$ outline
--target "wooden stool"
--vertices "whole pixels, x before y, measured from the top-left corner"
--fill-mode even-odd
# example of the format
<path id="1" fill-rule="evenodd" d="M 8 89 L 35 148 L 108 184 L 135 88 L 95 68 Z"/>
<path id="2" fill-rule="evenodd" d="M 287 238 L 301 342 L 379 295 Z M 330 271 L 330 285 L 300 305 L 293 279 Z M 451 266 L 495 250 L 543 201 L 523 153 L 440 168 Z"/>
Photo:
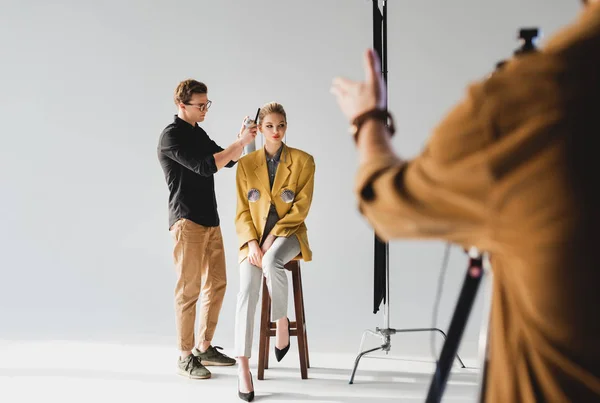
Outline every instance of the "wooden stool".
<path id="1" fill-rule="evenodd" d="M 292 335 L 297 337 L 300 362 L 301 379 L 307 379 L 307 367 L 310 369 L 304 305 L 300 264 L 298 260 L 293 260 L 285 265 L 285 269 L 291 271 L 294 300 L 295 314 L 296 321 L 290 321 L 290 343 Z M 258 375 L 258 380 L 264 380 L 264 370 L 268 368 L 270 344 L 270 338 L 276 336 L 276 323 L 270 321 L 271 309 L 271 300 L 267 286 L 266 279 L 263 277 L 262 300 L 259 348 Z"/>

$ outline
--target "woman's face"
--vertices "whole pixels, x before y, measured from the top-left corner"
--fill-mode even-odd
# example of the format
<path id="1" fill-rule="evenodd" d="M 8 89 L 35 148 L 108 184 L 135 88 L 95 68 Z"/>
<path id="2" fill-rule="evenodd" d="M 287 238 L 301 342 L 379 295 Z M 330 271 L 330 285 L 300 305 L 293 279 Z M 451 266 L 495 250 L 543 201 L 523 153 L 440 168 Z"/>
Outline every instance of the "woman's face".
<path id="1" fill-rule="evenodd" d="M 265 141 L 272 143 L 278 143 L 277 144 L 282 142 L 286 132 L 287 124 L 283 115 L 275 113 L 273 113 L 265 116 L 262 121 L 259 128 L 261 132 L 265 137 Z"/>

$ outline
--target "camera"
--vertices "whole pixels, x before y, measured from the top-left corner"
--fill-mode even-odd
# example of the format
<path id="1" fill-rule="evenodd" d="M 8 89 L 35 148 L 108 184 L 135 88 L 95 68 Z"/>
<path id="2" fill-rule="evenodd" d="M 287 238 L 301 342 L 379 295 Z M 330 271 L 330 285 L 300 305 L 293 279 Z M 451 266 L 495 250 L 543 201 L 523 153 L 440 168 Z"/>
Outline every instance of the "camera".
<path id="1" fill-rule="evenodd" d="M 518 40 L 519 38 L 522 42 L 522 46 L 516 50 L 515 50 L 514 54 L 517 55 L 537 50 L 534 41 L 539 35 L 539 28 L 523 28 L 519 30 Z"/>
<path id="2" fill-rule="evenodd" d="M 514 56 L 520 56 L 529 53 L 537 51 L 535 43 L 539 35 L 539 28 L 521 28 L 518 33 L 518 37 L 521 41 L 522 45 L 514 51 Z M 507 62 L 507 60 L 500 60 L 496 65 L 496 70 L 501 69 Z"/>

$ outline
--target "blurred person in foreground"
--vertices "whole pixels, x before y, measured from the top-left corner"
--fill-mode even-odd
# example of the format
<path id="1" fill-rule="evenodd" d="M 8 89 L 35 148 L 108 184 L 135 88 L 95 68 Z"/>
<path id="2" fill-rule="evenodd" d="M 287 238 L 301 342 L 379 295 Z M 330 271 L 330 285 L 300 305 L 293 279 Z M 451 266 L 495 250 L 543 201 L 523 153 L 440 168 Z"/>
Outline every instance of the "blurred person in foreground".
<path id="1" fill-rule="evenodd" d="M 393 151 L 390 139 L 393 126 L 386 112 L 386 96 L 377 55 L 369 50 L 365 56 L 365 81 L 358 82 L 336 77 L 331 88 L 344 115 L 350 120 L 360 158 L 356 187 L 359 209 L 381 238 L 386 241 L 403 238 L 442 239 L 467 247 L 474 246 L 491 254 L 494 273 L 486 402 L 600 402 L 600 319 L 595 311 L 600 304 L 600 270 L 596 251 L 600 242 L 600 198 L 596 189 L 598 136 L 600 131 L 600 3 L 589 0 L 575 22 L 558 33 L 540 51 L 511 59 L 502 69 L 469 87 L 464 98 L 437 126 L 422 153 L 412 160 L 402 160 Z"/>

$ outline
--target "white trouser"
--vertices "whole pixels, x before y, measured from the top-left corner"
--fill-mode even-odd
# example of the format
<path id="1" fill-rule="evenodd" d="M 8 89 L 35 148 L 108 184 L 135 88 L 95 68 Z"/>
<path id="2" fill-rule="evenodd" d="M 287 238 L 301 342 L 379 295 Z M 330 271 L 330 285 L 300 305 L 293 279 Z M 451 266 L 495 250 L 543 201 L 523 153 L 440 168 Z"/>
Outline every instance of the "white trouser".
<path id="1" fill-rule="evenodd" d="M 264 274 L 271 299 L 271 322 L 287 316 L 288 298 L 288 280 L 285 270 L 284 265 L 290 261 L 300 253 L 300 245 L 295 235 L 288 238 L 282 237 L 277 238 L 262 259 L 262 269 L 251 264 L 247 258 L 240 264 L 240 289 L 237 299 L 235 330 L 235 356 L 251 357 L 255 314 L 262 283 L 262 278 Z"/>

